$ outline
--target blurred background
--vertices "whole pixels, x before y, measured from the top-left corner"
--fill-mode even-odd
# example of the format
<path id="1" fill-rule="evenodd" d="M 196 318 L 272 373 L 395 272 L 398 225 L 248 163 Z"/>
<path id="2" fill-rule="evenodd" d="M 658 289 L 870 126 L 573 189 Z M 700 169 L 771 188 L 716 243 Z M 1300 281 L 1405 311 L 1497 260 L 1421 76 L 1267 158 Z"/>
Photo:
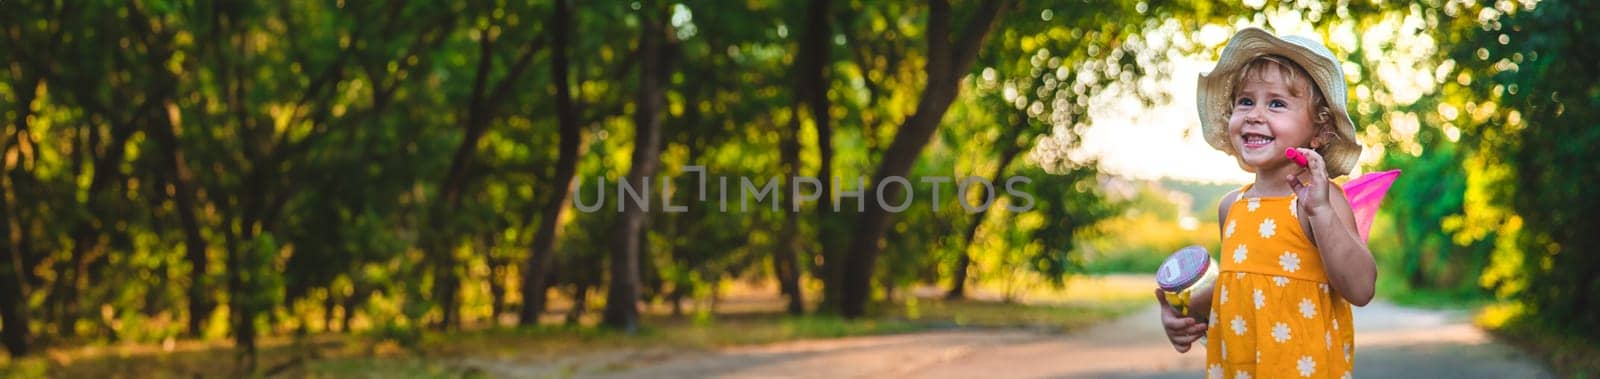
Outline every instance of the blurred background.
<path id="1" fill-rule="evenodd" d="M 1397 306 L 1454 311 L 1564 376 L 1600 372 L 1600 264 L 1595 183 L 1600 183 L 1600 43 L 1587 37 L 1600 20 L 1600 5 L 1578 1 L 1378 1 L 1300 2 L 940 0 L 926 1 L 320 1 L 0 0 L 0 154 L 0 340 L 9 352 L 0 371 L 11 376 L 520 376 L 505 361 L 547 368 L 529 376 L 648 366 L 650 354 L 600 362 L 559 360 L 576 352 L 698 350 L 806 339 L 984 326 L 1068 332 L 1135 314 L 1151 304 L 1149 275 L 1169 252 L 1194 243 L 1217 249 L 1217 198 L 1253 178 L 1200 138 L 1193 87 L 1235 29 L 1252 26 L 1319 39 L 1342 58 L 1363 153 L 1360 172 L 1402 169 L 1371 233 L 1381 300 Z M 880 177 L 911 177 L 910 207 L 897 214 L 834 196 L 862 189 L 872 201 Z M 781 190 L 748 211 L 719 210 L 715 198 L 739 199 L 738 178 L 779 178 Z M 1017 191 L 937 189 L 917 177 L 1029 178 Z M 620 203 L 618 180 L 650 184 L 648 209 Z M 820 197 L 791 206 L 790 177 L 817 177 Z M 685 166 L 704 166 L 707 195 L 697 194 L 702 178 Z M 994 205 L 976 213 L 963 207 L 987 197 Z M 599 197 L 607 201 L 598 212 L 577 209 Z M 903 200 L 905 187 L 893 186 L 885 196 Z"/>

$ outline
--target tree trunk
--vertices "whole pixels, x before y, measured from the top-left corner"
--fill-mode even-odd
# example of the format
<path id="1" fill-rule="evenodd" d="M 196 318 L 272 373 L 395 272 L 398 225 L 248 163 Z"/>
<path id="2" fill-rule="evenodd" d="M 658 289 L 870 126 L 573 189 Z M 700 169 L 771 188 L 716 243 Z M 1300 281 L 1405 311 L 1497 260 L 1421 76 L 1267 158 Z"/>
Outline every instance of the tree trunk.
<path id="1" fill-rule="evenodd" d="M 556 0 L 552 21 L 554 31 L 551 55 L 552 77 L 556 90 L 555 102 L 559 133 L 559 155 L 556 167 L 556 174 L 550 186 L 554 193 L 538 212 L 542 217 L 533 239 L 533 244 L 522 274 L 522 294 L 523 302 L 519 323 L 524 326 L 537 324 L 539 315 L 546 307 L 550 267 L 553 263 L 557 224 L 566 204 L 576 170 L 581 141 L 580 128 L 576 110 L 573 103 L 569 79 L 568 47 L 570 43 L 571 26 L 569 22 L 574 13 L 569 7 L 568 0 Z"/>
<path id="2" fill-rule="evenodd" d="M 14 266 L 14 261 L 9 260 L 0 262 L 0 343 L 4 344 L 8 352 L 14 357 L 20 357 L 28 353 L 28 318 L 25 309 L 24 294 L 21 287 L 22 271 Z"/>
<path id="3" fill-rule="evenodd" d="M 954 267 L 951 288 L 946 295 L 946 299 L 960 299 L 964 298 L 971 260 L 969 252 L 975 239 L 976 232 L 982 223 L 991 207 L 985 207 L 972 215 L 963 237 L 964 239 Z M 1000 183 L 1003 175 L 1010 163 L 1022 152 L 1023 147 L 1016 144 L 1014 133 L 1004 133 L 997 143 L 1004 146 L 997 166 L 993 174 L 989 178 L 989 183 Z M 989 197 L 988 187 L 978 187 L 980 197 Z M 1013 131 L 1021 129 L 1024 125 L 1011 127 Z M 963 202 L 968 200 L 963 198 L 958 200 Z"/>
<path id="4" fill-rule="evenodd" d="M 6 199 L 13 194 L 0 192 L 0 242 L 7 252 L 0 262 L 0 340 L 12 357 L 20 357 L 28 354 L 29 322 L 26 310 L 26 284 L 25 279 L 26 265 L 22 257 L 26 245 L 17 242 L 26 240 L 26 232 L 15 219 L 16 214 Z M 8 178 L 0 178 L 0 183 L 6 183 L 5 192 L 14 191 Z M 21 235 L 13 239 L 13 233 Z"/>
<path id="5" fill-rule="evenodd" d="M 368 292 L 361 283 L 356 281 L 352 277 L 352 290 L 350 294 L 344 298 L 341 307 L 343 309 L 340 322 L 340 331 L 344 333 L 350 333 L 353 319 L 356 312 L 356 308 L 362 303 Z"/>
<path id="6" fill-rule="evenodd" d="M 31 250 L 30 239 L 22 213 L 6 199 L 19 199 L 18 190 L 32 175 L 28 170 L 29 165 L 18 162 L 0 174 L 0 207 L 0 242 L 6 251 L 5 262 L 0 262 L 0 341 L 14 358 L 28 354 L 29 332 L 25 300 L 29 291 L 27 275 Z M 22 85 L 17 88 L 18 106 L 12 124 L 15 130 L 3 138 L 11 140 L 4 144 L 3 154 L 33 142 L 22 132 L 27 130 L 32 113 L 30 105 L 36 95 L 41 76 L 32 76 L 21 81 Z"/>
<path id="7" fill-rule="evenodd" d="M 243 264 L 241 255 L 245 253 L 240 245 L 240 239 L 248 241 L 249 237 L 235 237 L 232 233 L 228 233 L 226 243 L 228 247 L 228 252 L 225 264 L 228 273 L 227 280 L 231 329 L 237 351 L 235 359 L 237 373 L 249 373 L 254 371 L 256 353 L 254 321 L 254 312 L 247 298 L 251 296 L 246 290 L 246 286 L 241 272 Z"/>
<path id="8" fill-rule="evenodd" d="M 173 198 L 180 221 L 185 240 L 185 257 L 190 262 L 188 297 L 188 336 L 198 337 L 202 334 L 205 321 L 209 318 L 210 302 L 206 295 L 208 287 L 205 280 L 208 264 L 205 241 L 201 233 L 197 213 L 196 196 L 191 182 L 192 178 L 176 135 L 179 122 L 176 105 L 169 101 L 166 105 L 166 111 L 159 114 L 161 123 L 152 124 L 148 134 L 159 142 L 166 154 L 163 158 L 167 172 L 167 180 L 173 187 Z"/>
<path id="9" fill-rule="evenodd" d="M 827 75 L 827 68 L 831 62 L 830 56 L 832 31 L 831 4 L 830 0 L 817 0 L 810 4 L 807 13 L 809 26 L 801 50 L 810 50 L 810 62 L 801 76 L 808 83 L 809 89 L 803 96 L 808 105 L 816 132 L 816 140 L 819 156 L 818 178 L 821 186 L 820 197 L 829 207 L 817 206 L 816 218 L 818 238 L 821 246 L 824 265 L 821 270 L 825 276 L 824 281 L 842 282 L 843 251 L 841 234 L 845 232 L 838 216 L 831 206 L 833 196 L 833 159 L 834 155 L 830 103 L 827 95 L 830 81 Z M 836 304 L 840 294 L 824 292 L 824 304 Z"/>
<path id="10" fill-rule="evenodd" d="M 440 184 L 440 193 L 429 215 L 432 235 L 424 246 L 431 261 L 434 282 L 431 295 L 436 305 L 440 306 L 441 318 L 433 325 L 437 329 L 447 329 L 458 325 L 457 295 L 459 278 L 456 272 L 457 261 L 451 250 L 453 232 L 448 226 L 451 217 L 461 201 L 462 192 L 466 186 L 468 170 L 479 139 L 484 134 L 489 115 L 485 95 L 489 73 L 493 65 L 493 40 L 484 28 L 480 28 L 478 41 L 479 53 L 470 99 L 462 115 L 466 123 L 463 138 L 455 148 L 446 173 Z"/>
<path id="11" fill-rule="evenodd" d="M 682 301 L 685 296 L 681 283 L 674 286 L 674 289 L 669 293 L 667 297 L 670 304 L 671 311 L 671 316 L 675 318 L 677 317 L 681 317 L 683 313 Z"/>
<path id="12" fill-rule="evenodd" d="M 796 258 L 798 246 L 798 217 L 800 213 L 795 210 L 798 205 L 798 199 L 790 192 L 791 196 L 785 196 L 789 200 L 785 210 L 786 216 L 780 232 L 780 241 L 772 259 L 773 269 L 779 283 L 780 294 L 788 298 L 787 313 L 797 315 L 804 313 L 803 297 L 799 285 L 799 273 Z M 785 137 L 780 150 L 784 167 L 792 189 L 792 180 L 799 176 L 798 139 L 800 125 L 798 112 L 792 112 L 791 128 Z"/>
<path id="13" fill-rule="evenodd" d="M 93 92 L 77 91 L 74 97 L 89 107 L 89 112 L 102 114 L 110 123 L 110 142 L 103 146 L 90 146 L 93 168 L 85 202 L 81 205 L 89 217 L 79 219 L 72 231 L 73 244 L 69 256 L 71 265 L 64 293 L 64 313 L 60 324 L 62 336 L 73 336 L 75 320 L 81 316 L 78 305 L 90 285 L 91 269 L 105 252 L 101 236 L 126 232 L 107 226 L 113 224 L 112 213 L 104 209 L 107 200 L 116 201 L 105 197 L 121 191 L 108 191 L 109 187 L 120 180 L 129 140 L 140 131 L 139 122 L 143 121 L 149 130 L 168 127 L 166 105 L 173 93 L 176 80 L 166 66 L 173 53 L 170 41 L 172 35 L 155 32 L 137 4 L 130 4 L 126 11 L 131 12 L 130 25 L 138 40 L 143 40 L 146 50 L 143 57 L 154 84 L 145 88 L 129 89 L 147 96 L 137 104 L 124 104 L 121 99 L 113 99 L 110 108 L 100 104 Z M 103 148 L 103 154 L 94 157 L 93 152 Z M 120 110 L 129 111 L 125 114 L 115 113 Z"/>
<path id="14" fill-rule="evenodd" d="M 500 318 L 504 312 L 506 293 L 506 287 L 510 279 L 507 274 L 509 262 L 505 259 L 495 256 L 493 248 L 497 242 L 494 237 L 497 233 L 493 230 L 484 230 L 480 236 L 480 243 L 482 247 L 484 257 L 488 270 L 487 280 L 491 297 L 491 312 L 490 325 L 498 327 Z"/>
<path id="15" fill-rule="evenodd" d="M 322 319 L 322 332 L 327 333 L 334 331 L 335 322 L 334 324 L 335 311 L 338 305 L 338 300 L 335 295 L 335 292 L 330 285 L 328 288 L 325 288 L 325 296 L 323 300 Z"/>
<path id="16" fill-rule="evenodd" d="M 588 280 L 583 280 L 575 285 L 575 289 L 573 297 L 573 303 L 565 317 L 565 323 L 569 325 L 578 325 L 587 306 L 588 293 L 591 285 Z"/>
<path id="17" fill-rule="evenodd" d="M 661 113 L 665 102 L 665 89 L 662 80 L 668 70 L 661 52 L 667 30 L 661 22 L 660 6 L 648 0 L 641 15 L 642 30 L 639 42 L 639 81 L 634 118 L 636 131 L 630 171 L 624 180 L 642 189 L 645 199 L 649 199 L 650 178 L 656 171 L 659 162 Z M 623 211 L 612 234 L 616 239 L 612 250 L 611 277 L 603 319 L 604 325 L 633 333 L 637 330 L 638 317 L 637 302 L 639 298 L 639 259 L 640 237 L 646 209 L 643 204 L 624 202 L 617 204 Z"/>
<path id="18" fill-rule="evenodd" d="M 970 68 L 987 35 L 1008 1 L 1004 0 L 988 0 L 983 2 L 953 45 L 950 40 L 950 5 L 942 0 L 932 0 L 928 28 L 928 60 L 926 66 L 927 84 L 921 95 L 915 112 L 900 127 L 874 176 L 873 183 L 882 183 L 885 178 L 896 176 L 904 177 L 937 128 L 941 119 L 959 92 L 959 82 L 962 74 Z M 881 241 L 891 221 L 890 214 L 880 206 L 868 207 L 858 220 L 855 233 L 851 239 L 844 269 L 841 314 L 849 319 L 864 315 L 871 291 L 871 282 Z M 895 188 L 885 199 L 887 204 L 898 204 L 904 195 L 905 188 Z M 873 189 L 866 188 L 865 193 L 872 193 Z"/>
<path id="19" fill-rule="evenodd" d="M 56 289 L 63 292 L 57 299 L 62 301 L 63 312 L 58 331 L 63 338 L 75 335 L 76 320 L 81 316 L 78 305 L 89 284 L 89 267 L 102 253 L 100 238 L 112 220 L 106 219 L 108 212 L 102 211 L 103 197 L 105 190 L 119 175 L 128 139 L 134 134 L 135 128 L 128 122 L 114 122 L 112 123 L 111 140 L 104 148 L 104 154 L 94 159 L 93 170 L 87 192 L 87 197 L 82 206 L 88 216 L 79 220 L 73 228 L 72 237 L 73 242 L 69 257 L 70 271 L 63 281 L 59 281 Z M 119 115 L 107 114 L 108 118 L 115 120 Z"/>
<path id="20" fill-rule="evenodd" d="M 254 209 L 260 197 L 260 167 L 251 165 L 249 173 L 241 174 L 244 184 L 237 196 L 237 211 L 230 210 L 221 225 L 233 225 L 237 222 L 238 227 L 223 227 L 224 242 L 227 250 L 225 264 L 231 330 L 237 351 L 235 358 L 236 374 L 253 373 L 256 360 L 254 310 L 249 300 L 254 294 L 249 292 L 245 281 L 244 250 L 253 237 Z M 259 162 L 264 160 L 257 144 L 247 139 L 252 135 L 250 112 L 246 104 L 248 82 L 240 60 L 250 59 L 243 42 L 244 37 L 231 27 L 216 29 L 213 53 L 218 62 L 217 75 L 220 79 L 220 93 L 226 106 L 225 117 L 230 117 L 242 140 L 243 154 L 248 162 Z M 233 13 L 221 12 L 216 16 L 221 17 L 218 25 L 235 25 L 238 20 Z"/>
<path id="21" fill-rule="evenodd" d="M 518 79 L 531 64 L 533 54 L 542 48 L 540 40 L 536 39 L 523 48 L 513 63 L 506 67 L 507 73 L 491 90 L 489 79 L 493 66 L 495 40 L 487 27 L 479 29 L 479 55 L 470 99 L 464 111 L 465 127 L 463 138 L 455 150 L 449 167 L 441 184 L 440 196 L 430 217 L 433 232 L 444 234 L 431 237 L 431 242 L 424 244 L 434 264 L 435 286 L 433 293 L 434 300 L 441 307 L 443 318 L 435 325 L 438 329 L 459 327 L 458 291 L 461 278 L 456 272 L 457 263 L 449 248 L 456 232 L 446 228 L 450 218 L 460 206 L 465 188 L 470 184 L 469 171 L 479 140 L 485 135 L 490 122 L 494 117 L 500 102 L 507 98 Z"/>
<path id="22" fill-rule="evenodd" d="M 831 33 L 830 0 L 814 0 L 808 3 L 805 24 L 807 28 L 800 44 L 796 70 L 796 97 L 791 119 L 791 126 L 781 153 L 790 181 L 800 176 L 799 137 L 802 128 L 800 108 L 802 104 L 810 108 L 812 120 L 816 128 L 820 160 L 819 173 L 821 199 L 826 203 L 831 200 L 831 118 L 828 112 L 826 66 L 829 61 L 828 37 Z M 788 312 L 795 315 L 804 312 L 804 300 L 799 283 L 801 275 L 797 257 L 799 243 L 797 239 L 799 218 L 794 187 L 791 181 L 788 214 L 782 232 L 783 241 L 774 260 L 775 270 L 778 274 L 781 292 L 789 297 Z M 829 255 L 832 235 L 828 221 L 831 208 L 819 203 L 817 207 L 818 234 L 824 256 L 823 277 L 825 281 L 836 279 Z"/>
<path id="23" fill-rule="evenodd" d="M 792 109 L 789 127 L 783 135 L 780 150 L 782 165 L 788 179 L 784 182 L 791 191 L 784 198 L 788 200 L 784 210 L 786 216 L 780 232 L 779 242 L 772 260 L 774 272 L 779 283 L 780 294 L 788 298 L 787 313 L 799 315 L 804 312 L 803 301 L 798 284 L 798 268 L 796 262 L 796 251 L 799 245 L 798 234 L 799 201 L 795 193 L 793 180 L 799 176 L 799 136 L 802 126 L 800 119 L 800 102 L 797 101 Z"/>

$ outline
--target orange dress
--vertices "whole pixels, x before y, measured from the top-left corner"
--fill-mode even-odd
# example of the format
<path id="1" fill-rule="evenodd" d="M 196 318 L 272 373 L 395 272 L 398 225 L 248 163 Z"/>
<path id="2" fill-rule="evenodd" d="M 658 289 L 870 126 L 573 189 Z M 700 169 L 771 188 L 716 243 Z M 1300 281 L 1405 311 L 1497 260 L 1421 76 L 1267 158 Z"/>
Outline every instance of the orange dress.
<path id="1" fill-rule="evenodd" d="M 1301 228 L 1295 196 L 1244 198 L 1242 194 L 1229 208 L 1219 258 L 1221 274 L 1215 283 L 1207 342 L 1207 373 L 1210 378 L 1349 378 L 1352 365 L 1354 335 L 1350 304 L 1331 290 L 1319 251 Z"/>

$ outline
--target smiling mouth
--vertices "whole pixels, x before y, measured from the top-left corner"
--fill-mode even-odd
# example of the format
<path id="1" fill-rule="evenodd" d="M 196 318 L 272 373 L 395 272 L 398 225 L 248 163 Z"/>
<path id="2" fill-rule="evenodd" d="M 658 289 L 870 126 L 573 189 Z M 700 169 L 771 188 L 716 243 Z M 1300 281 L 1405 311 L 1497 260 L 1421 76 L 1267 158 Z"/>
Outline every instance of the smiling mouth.
<path id="1" fill-rule="evenodd" d="M 1246 133 L 1241 136 L 1244 142 L 1244 146 L 1247 148 L 1257 148 L 1266 146 L 1273 142 L 1275 138 L 1270 136 L 1254 133 Z"/>

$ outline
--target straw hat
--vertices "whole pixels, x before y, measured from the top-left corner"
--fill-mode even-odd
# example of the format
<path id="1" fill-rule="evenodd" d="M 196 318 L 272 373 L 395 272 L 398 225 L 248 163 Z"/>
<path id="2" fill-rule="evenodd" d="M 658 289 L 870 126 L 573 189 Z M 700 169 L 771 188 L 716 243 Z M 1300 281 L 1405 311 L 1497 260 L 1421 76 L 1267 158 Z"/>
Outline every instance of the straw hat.
<path id="1" fill-rule="evenodd" d="M 1330 178 L 1346 175 L 1355 168 L 1362 148 L 1356 141 L 1353 122 L 1347 111 L 1347 86 L 1341 65 L 1330 50 L 1316 40 L 1299 36 L 1278 37 L 1258 28 L 1250 27 L 1238 31 L 1229 41 L 1212 72 L 1199 74 L 1197 95 L 1199 115 L 1205 140 L 1213 147 L 1234 156 L 1239 157 L 1229 140 L 1227 129 L 1228 116 L 1232 108 L 1231 85 L 1237 71 L 1250 61 L 1263 55 L 1276 55 L 1289 59 L 1303 68 L 1322 91 L 1332 115 L 1338 140 L 1328 140 L 1320 150 Z M 1249 172 L 1254 170 L 1240 160 L 1239 164 Z"/>

